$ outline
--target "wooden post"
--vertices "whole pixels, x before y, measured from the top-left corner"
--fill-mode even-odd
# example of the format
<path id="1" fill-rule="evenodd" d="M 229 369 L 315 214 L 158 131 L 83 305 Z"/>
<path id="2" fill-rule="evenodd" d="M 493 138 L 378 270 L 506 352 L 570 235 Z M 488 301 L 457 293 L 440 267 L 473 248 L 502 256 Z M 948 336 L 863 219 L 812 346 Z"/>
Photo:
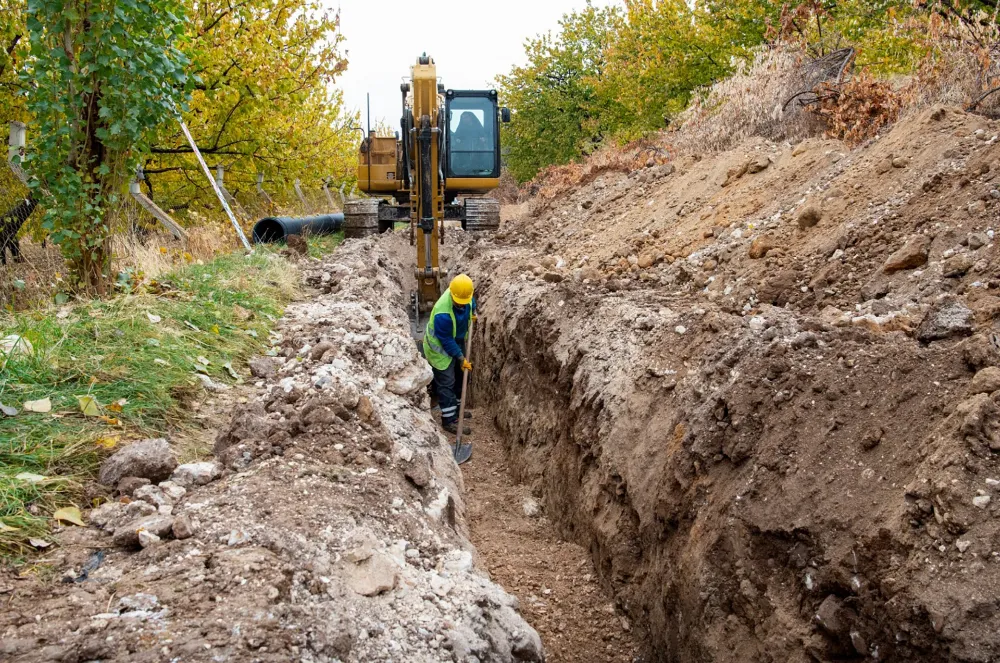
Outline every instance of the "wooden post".
<path id="1" fill-rule="evenodd" d="M 312 209 L 305 197 L 301 188 L 300 181 L 297 177 L 294 181 L 293 185 L 299 199 L 303 207 L 304 214 L 312 214 Z"/>
<path id="2" fill-rule="evenodd" d="M 274 203 L 272 199 L 263 187 L 264 178 L 264 174 L 259 172 L 256 177 L 256 189 L 259 196 L 265 200 L 268 207 L 269 213 L 274 213 Z"/>
<path id="3" fill-rule="evenodd" d="M 325 179 L 322 187 L 329 205 L 330 207 L 330 212 L 337 208 L 329 188 L 329 179 Z"/>
<path id="4" fill-rule="evenodd" d="M 184 229 L 146 195 L 141 192 L 139 179 L 130 183 L 130 193 L 134 199 L 166 228 L 170 232 L 178 239 L 185 241 L 188 239 L 188 235 Z"/>

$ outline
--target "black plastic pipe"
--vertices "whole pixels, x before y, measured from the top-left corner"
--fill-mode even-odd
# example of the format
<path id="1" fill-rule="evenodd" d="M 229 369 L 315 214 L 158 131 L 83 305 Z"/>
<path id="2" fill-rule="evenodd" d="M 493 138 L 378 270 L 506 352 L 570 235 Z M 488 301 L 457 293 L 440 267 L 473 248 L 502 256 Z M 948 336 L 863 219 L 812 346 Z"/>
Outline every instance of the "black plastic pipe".
<path id="1" fill-rule="evenodd" d="M 270 217 L 262 219 L 255 224 L 252 235 L 254 243 L 267 243 L 285 241 L 289 235 L 301 234 L 320 235 L 331 234 L 341 230 L 344 223 L 344 213 L 331 214 L 305 217 Z"/>

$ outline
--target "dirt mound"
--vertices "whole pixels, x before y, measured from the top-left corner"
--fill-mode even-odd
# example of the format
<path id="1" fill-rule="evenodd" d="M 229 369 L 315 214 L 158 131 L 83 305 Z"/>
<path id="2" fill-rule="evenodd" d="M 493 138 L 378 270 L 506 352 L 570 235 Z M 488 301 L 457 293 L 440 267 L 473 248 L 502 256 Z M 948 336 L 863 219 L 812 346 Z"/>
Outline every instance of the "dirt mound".
<path id="1" fill-rule="evenodd" d="M 466 255 L 484 303 L 475 384 L 508 439 L 515 473 L 543 495 L 546 512 L 568 536 L 585 545 L 631 620 L 648 626 L 659 658 L 672 661 L 811 661 L 872 657 L 878 660 L 988 661 L 1000 658 L 1000 462 L 1000 392 L 995 389 L 1000 276 L 994 240 L 1000 194 L 998 124 L 954 109 L 935 109 L 899 124 L 875 142 L 852 152 L 834 141 L 809 140 L 794 146 L 754 141 L 712 159 L 692 156 L 627 175 L 607 172 L 582 187 L 506 210 L 507 222 L 496 241 L 465 240 Z"/>
<path id="2" fill-rule="evenodd" d="M 209 463 L 179 467 L 174 482 L 138 486 L 130 499 L 108 504 L 89 514 L 97 528 L 75 528 L 64 532 L 55 553 L 44 560 L 66 580 L 18 579 L 3 583 L 4 609 L 0 615 L 0 659 L 7 661 L 161 660 L 352 661 L 542 661 L 539 635 L 518 615 L 517 601 L 477 570 L 466 534 L 461 477 L 430 415 L 425 388 L 431 372 L 417 354 L 407 326 L 399 268 L 370 240 L 350 243 L 325 262 L 307 265 L 308 280 L 321 294 L 288 310 L 273 339 L 273 356 L 252 363 L 258 382 L 237 400 L 231 423 L 217 438 L 215 449 L 226 475 L 215 481 L 219 468 Z"/>

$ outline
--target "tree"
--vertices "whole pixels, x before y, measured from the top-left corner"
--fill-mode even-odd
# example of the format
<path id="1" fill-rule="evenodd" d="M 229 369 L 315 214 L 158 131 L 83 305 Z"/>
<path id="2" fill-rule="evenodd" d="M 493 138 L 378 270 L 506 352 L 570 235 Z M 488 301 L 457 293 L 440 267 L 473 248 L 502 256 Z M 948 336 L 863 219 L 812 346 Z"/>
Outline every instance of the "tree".
<path id="1" fill-rule="evenodd" d="M 26 160 L 32 188 L 50 191 L 43 223 L 53 241 L 60 245 L 81 287 L 103 294 L 110 276 L 110 239 L 113 214 L 125 179 L 132 173 L 155 130 L 179 111 L 187 79 L 185 68 L 189 61 L 177 47 L 184 28 L 183 6 L 175 0 L 28 0 L 27 26 L 30 43 L 30 62 L 22 71 L 22 84 L 32 87 L 26 105 L 34 120 L 35 138 Z"/>
<path id="2" fill-rule="evenodd" d="M 541 169 L 549 165 L 569 162 L 590 151 L 603 139 L 606 129 L 601 118 L 612 116 L 607 107 L 616 105 L 615 98 L 599 96 L 598 89 L 606 64 L 605 53 L 621 23 L 621 14 L 616 8 L 596 8 L 589 3 L 584 10 L 565 15 L 560 22 L 558 35 L 546 34 L 527 41 L 525 47 L 529 63 L 497 78 L 502 100 L 513 109 L 512 123 L 504 126 L 504 144 L 507 149 L 506 161 L 509 170 L 520 181 L 530 179 Z"/>
<path id="3" fill-rule="evenodd" d="M 19 64 L 24 58 L 28 43 L 26 37 L 25 12 L 26 8 L 25 0 L 0 0 L 0 15 L 3 19 L 0 23 L 0 121 L 24 120 L 24 101 L 19 73 Z"/>
<path id="4" fill-rule="evenodd" d="M 664 128 L 671 118 L 686 107 L 694 90 L 730 73 L 735 47 L 727 33 L 719 29 L 701 13 L 695 13 L 684 0 L 625 0 L 626 20 L 608 49 L 608 67 L 600 86 L 602 96 L 613 97 L 618 104 L 606 104 L 610 108 L 618 107 L 620 116 L 608 119 L 618 139 L 635 139 L 649 131 Z"/>
<path id="5" fill-rule="evenodd" d="M 341 93 L 331 86 L 348 65 L 340 50 L 339 14 L 326 12 L 314 0 L 187 0 L 191 8 L 187 34 L 192 72 L 197 78 L 185 118 L 198 146 L 210 165 L 223 164 L 230 192 L 253 191 L 259 171 L 264 174 L 272 189 L 288 190 L 295 179 L 316 187 L 329 175 L 339 182 L 353 180 L 354 169 L 343 164 L 356 161 L 357 134 L 348 129 L 357 118 L 343 118 Z M 200 202 L 216 205 L 190 147 L 175 123 L 163 126 L 143 167 L 157 198 L 174 208 L 186 208 Z"/>

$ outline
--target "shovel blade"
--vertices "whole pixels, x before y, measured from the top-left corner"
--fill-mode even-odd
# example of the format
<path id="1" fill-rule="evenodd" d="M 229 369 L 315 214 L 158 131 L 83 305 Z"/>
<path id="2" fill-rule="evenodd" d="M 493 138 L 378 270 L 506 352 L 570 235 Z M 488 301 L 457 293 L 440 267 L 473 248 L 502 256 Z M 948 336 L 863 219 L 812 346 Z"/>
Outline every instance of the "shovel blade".
<path id="1" fill-rule="evenodd" d="M 457 448 L 453 448 L 455 462 L 460 465 L 466 462 L 472 457 L 473 447 L 472 443 L 459 443 Z"/>

